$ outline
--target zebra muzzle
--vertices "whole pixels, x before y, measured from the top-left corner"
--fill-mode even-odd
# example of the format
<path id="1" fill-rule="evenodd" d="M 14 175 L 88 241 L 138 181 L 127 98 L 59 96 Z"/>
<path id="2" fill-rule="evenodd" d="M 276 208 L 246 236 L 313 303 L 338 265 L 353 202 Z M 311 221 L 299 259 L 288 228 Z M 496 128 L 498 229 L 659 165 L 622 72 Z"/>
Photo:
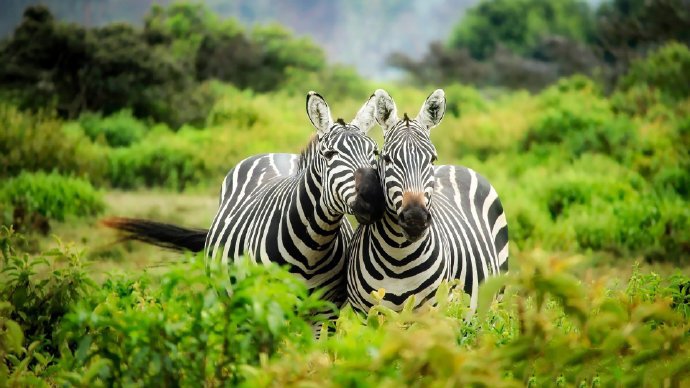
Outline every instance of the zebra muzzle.
<path id="1" fill-rule="evenodd" d="M 360 168 L 355 171 L 355 190 L 357 194 L 355 200 L 349 205 L 359 224 L 371 224 L 377 221 L 382 217 L 385 210 L 385 200 L 383 190 L 381 186 L 378 173 L 372 168 Z"/>
<path id="2" fill-rule="evenodd" d="M 411 242 L 417 241 L 422 237 L 424 233 L 429 227 L 431 223 L 431 213 L 424 207 L 415 205 L 404 208 L 398 217 L 398 221 L 407 240 Z"/>

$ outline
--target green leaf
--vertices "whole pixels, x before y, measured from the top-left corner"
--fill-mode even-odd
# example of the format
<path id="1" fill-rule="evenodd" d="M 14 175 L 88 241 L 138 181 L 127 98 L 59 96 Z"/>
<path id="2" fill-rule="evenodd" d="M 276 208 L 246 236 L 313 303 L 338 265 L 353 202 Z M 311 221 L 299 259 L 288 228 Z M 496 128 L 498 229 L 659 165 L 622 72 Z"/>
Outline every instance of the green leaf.
<path id="1" fill-rule="evenodd" d="M 510 278 L 505 274 L 487 278 L 484 283 L 480 285 L 478 297 L 477 312 L 480 320 L 483 321 L 485 318 L 491 304 L 494 300 L 499 292 L 506 287 Z"/>

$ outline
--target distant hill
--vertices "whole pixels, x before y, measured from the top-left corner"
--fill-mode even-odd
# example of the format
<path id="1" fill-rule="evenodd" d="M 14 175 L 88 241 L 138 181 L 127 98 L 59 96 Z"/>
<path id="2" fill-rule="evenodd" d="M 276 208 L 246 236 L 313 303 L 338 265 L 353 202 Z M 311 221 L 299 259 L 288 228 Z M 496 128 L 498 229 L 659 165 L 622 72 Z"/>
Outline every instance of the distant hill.
<path id="1" fill-rule="evenodd" d="M 394 51 L 403 52 L 414 58 L 422 57 L 431 41 L 446 39 L 453 26 L 461 17 L 467 8 L 478 0 L 235 0 L 205 0 L 205 4 L 212 10 L 224 17 L 234 17 L 247 24 L 279 22 L 301 35 L 308 35 L 324 48 L 331 61 L 355 66 L 359 72 L 368 77 L 382 78 L 391 75 L 385 65 L 385 58 Z M 0 0 L 0 36 L 8 36 L 20 21 L 23 10 L 29 5 L 42 3 L 48 6 L 59 19 L 91 26 L 117 21 L 140 24 L 144 16 L 153 4 L 169 4 L 169 0 Z"/>

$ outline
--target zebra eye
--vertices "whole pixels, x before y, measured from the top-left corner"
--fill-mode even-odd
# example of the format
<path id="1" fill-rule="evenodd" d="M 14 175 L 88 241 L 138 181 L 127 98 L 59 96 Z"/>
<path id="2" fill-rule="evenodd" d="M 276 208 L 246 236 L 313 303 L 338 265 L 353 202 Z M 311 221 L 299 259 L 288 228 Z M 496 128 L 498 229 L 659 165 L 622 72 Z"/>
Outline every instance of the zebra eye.
<path id="1" fill-rule="evenodd" d="M 434 163 L 438 160 L 438 158 L 436 154 L 434 154 L 431 159 L 431 163 L 433 164 Z"/>
<path id="2" fill-rule="evenodd" d="M 385 163 L 392 163 L 392 161 L 390 157 L 386 154 L 382 154 L 381 156 L 382 156 Z"/>
<path id="3" fill-rule="evenodd" d="M 334 156 L 338 154 L 338 151 L 334 150 L 327 150 L 323 152 L 323 156 L 327 159 L 329 160 L 333 158 Z"/>

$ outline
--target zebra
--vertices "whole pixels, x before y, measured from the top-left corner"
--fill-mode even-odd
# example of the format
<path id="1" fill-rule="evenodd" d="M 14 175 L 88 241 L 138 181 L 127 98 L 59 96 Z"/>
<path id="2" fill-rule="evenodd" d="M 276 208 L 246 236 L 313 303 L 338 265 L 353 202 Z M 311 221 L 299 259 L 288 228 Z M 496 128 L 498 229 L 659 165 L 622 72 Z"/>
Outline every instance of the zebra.
<path id="1" fill-rule="evenodd" d="M 384 144 L 378 160 L 378 168 L 385 199 L 385 213 L 381 219 L 368 225 L 360 225 L 355 232 L 348 254 L 347 294 L 349 303 L 357 310 L 366 311 L 376 302 L 371 292 L 381 289 L 385 291 L 381 304 L 397 311 L 401 310 L 406 299 L 415 295 L 414 308 L 418 307 L 430 300 L 443 280 L 459 279 L 471 299 L 470 312 L 476 309 L 479 283 L 486 278 L 508 270 L 508 232 L 506 218 L 496 191 L 485 178 L 467 167 L 448 165 L 434 165 L 437 159 L 437 152 L 430 139 L 430 130 L 439 124 L 444 115 L 446 102 L 443 90 L 438 89 L 428 97 L 416 118 L 410 119 L 406 113 L 402 119 L 398 119 L 395 103 L 388 93 L 380 89 L 375 92 L 376 106 L 375 118 L 384 130 Z"/>
<path id="2" fill-rule="evenodd" d="M 340 119 L 333 121 L 328 104 L 322 96 L 314 92 L 308 92 L 306 106 L 309 118 L 317 132 L 300 155 L 283 153 L 260 154 L 246 158 L 233 167 L 224 178 L 220 192 L 219 208 L 209 229 L 189 229 L 173 225 L 144 220 L 117 218 L 106 220 L 105 225 L 127 232 L 130 238 L 170 248 L 186 249 L 195 252 L 205 250 L 207 268 L 221 268 L 246 255 L 256 263 L 286 265 L 292 273 L 303 279 L 309 290 L 322 289 L 324 299 L 341 306 L 345 299 L 345 271 L 346 250 L 353 233 L 352 227 L 344 214 L 353 214 L 361 224 L 372 222 L 383 215 L 383 195 L 376 169 L 377 144 L 366 134 L 375 123 L 373 94 L 349 124 Z"/>

